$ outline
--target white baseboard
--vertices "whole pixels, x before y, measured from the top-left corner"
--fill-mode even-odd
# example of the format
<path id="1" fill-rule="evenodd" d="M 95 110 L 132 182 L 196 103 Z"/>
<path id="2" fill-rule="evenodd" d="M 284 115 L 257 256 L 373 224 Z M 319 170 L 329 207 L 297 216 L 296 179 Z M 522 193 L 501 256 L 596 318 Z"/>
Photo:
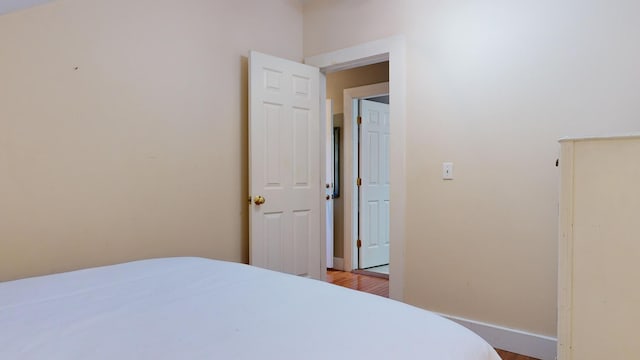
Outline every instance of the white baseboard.
<path id="1" fill-rule="evenodd" d="M 544 360 L 555 360 L 557 353 L 557 339 L 552 337 L 545 336 L 499 326 L 475 321 L 444 314 L 440 315 L 462 325 L 478 334 L 490 344 L 494 347 L 508 351 Z"/>
<path id="2" fill-rule="evenodd" d="M 333 257 L 333 268 L 337 270 L 341 270 L 344 271 L 344 259 L 342 258 Z"/>

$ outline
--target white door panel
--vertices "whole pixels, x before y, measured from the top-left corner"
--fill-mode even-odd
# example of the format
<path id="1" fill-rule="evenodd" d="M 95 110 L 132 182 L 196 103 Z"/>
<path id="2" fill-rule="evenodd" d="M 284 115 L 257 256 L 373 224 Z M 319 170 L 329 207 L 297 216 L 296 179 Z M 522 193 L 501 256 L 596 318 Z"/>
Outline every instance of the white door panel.
<path id="1" fill-rule="evenodd" d="M 333 166 L 334 162 L 333 135 L 333 125 L 332 100 L 327 99 L 325 105 L 325 186 L 326 208 L 325 224 L 326 228 L 325 234 L 326 242 L 326 268 L 333 268 L 334 244 L 334 236 L 333 238 L 334 224 L 333 218 L 334 209 L 333 194 L 334 190 L 333 185 Z"/>
<path id="2" fill-rule="evenodd" d="M 362 182 L 360 189 L 360 237 L 362 244 L 360 251 L 360 264 L 362 268 L 367 268 L 382 265 L 389 263 L 389 141 L 390 134 L 389 113 L 389 105 L 366 100 L 361 100 L 361 107 L 362 124 L 360 126 L 360 175 Z"/>
<path id="3" fill-rule="evenodd" d="M 313 67 L 251 51 L 249 59 L 249 151 L 250 193 L 253 198 L 250 211 L 250 263 L 256 266 L 298 275 L 320 278 L 321 265 L 320 256 L 320 174 L 319 70 Z M 265 198 L 264 204 L 259 205 L 254 201 L 257 195 Z"/>

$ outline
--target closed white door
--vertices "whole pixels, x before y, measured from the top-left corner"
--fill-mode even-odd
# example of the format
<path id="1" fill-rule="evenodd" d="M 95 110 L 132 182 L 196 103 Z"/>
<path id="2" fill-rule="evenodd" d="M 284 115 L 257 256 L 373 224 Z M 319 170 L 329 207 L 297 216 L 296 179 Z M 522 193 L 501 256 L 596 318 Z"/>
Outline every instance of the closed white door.
<path id="1" fill-rule="evenodd" d="M 360 220 L 359 231 L 362 243 L 360 249 L 360 268 L 367 268 L 382 265 L 389 263 L 389 143 L 390 136 L 389 111 L 389 105 L 366 100 L 361 100 L 360 150 L 359 169 L 361 181 L 359 201 L 359 214 Z"/>
<path id="2" fill-rule="evenodd" d="M 319 72 L 317 68 L 251 51 L 249 59 L 249 169 L 251 203 L 250 208 L 250 264 L 260 267 L 320 279 L 323 265 L 321 261 L 320 214 L 322 196 L 320 170 Z"/>

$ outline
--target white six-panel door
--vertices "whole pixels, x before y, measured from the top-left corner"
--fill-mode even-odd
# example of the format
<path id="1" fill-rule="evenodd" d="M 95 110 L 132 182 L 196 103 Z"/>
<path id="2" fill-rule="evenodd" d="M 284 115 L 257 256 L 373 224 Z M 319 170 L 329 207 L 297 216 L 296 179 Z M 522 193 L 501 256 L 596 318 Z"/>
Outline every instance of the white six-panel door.
<path id="1" fill-rule="evenodd" d="M 362 99 L 361 104 L 362 123 L 360 127 L 360 152 L 359 169 L 362 182 L 360 189 L 359 203 L 360 209 L 360 237 L 362 244 L 360 251 L 360 264 L 361 268 L 373 267 L 389 263 L 389 150 L 390 129 L 389 118 L 389 105 Z"/>
<path id="2" fill-rule="evenodd" d="M 251 51 L 249 59 L 249 150 L 250 194 L 252 198 L 250 209 L 250 263 L 256 266 L 298 275 L 320 278 L 321 274 L 320 202 L 322 194 L 320 187 L 320 165 L 319 72 L 317 68 Z M 257 197 L 264 198 L 264 204 L 258 204 Z"/>

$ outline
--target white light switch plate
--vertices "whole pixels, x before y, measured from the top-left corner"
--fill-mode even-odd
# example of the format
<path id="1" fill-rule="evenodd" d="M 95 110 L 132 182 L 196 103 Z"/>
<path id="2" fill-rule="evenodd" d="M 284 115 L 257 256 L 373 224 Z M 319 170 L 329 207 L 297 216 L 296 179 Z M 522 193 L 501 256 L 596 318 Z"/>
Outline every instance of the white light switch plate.
<path id="1" fill-rule="evenodd" d="M 451 162 L 444 162 L 442 165 L 442 179 L 445 180 L 453 180 L 453 163 Z"/>

